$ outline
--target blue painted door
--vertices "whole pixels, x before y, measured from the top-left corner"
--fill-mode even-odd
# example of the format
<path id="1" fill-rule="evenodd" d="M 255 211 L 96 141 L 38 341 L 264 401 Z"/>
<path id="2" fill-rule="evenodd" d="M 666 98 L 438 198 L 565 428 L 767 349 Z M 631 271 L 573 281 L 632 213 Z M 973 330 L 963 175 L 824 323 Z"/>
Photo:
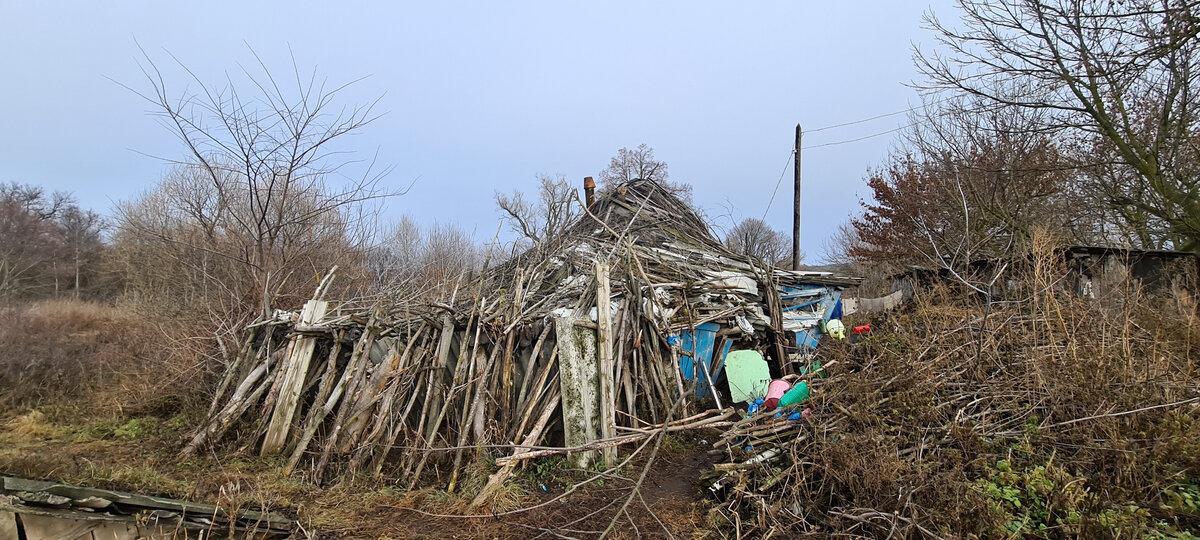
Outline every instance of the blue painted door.
<path id="1" fill-rule="evenodd" d="M 713 367 L 712 363 L 714 343 L 717 331 L 721 328 L 718 324 L 710 322 L 699 325 L 695 328 L 695 332 L 688 330 L 681 332 L 681 340 L 682 354 L 680 358 L 680 366 L 683 376 L 688 380 L 694 382 L 698 398 L 708 397 L 709 393 L 708 377 L 705 376 L 706 371 L 711 378 Z"/>

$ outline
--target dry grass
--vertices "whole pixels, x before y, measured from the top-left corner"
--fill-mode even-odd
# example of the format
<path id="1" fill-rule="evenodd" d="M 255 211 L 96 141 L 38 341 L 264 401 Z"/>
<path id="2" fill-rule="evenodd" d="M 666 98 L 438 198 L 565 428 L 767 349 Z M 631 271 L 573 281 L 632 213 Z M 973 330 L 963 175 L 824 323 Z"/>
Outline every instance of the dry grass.
<path id="1" fill-rule="evenodd" d="M 33 410 L 28 413 L 12 418 L 4 424 L 5 430 L 9 436 L 26 439 L 42 439 L 50 437 L 55 434 L 53 427 L 46 422 L 45 416 L 41 411 Z"/>
<path id="2" fill-rule="evenodd" d="M 726 501 L 718 522 L 754 535 L 783 530 L 821 535 L 833 530 L 874 537 L 1168 538 L 1200 533 L 1200 381 L 1195 370 L 1200 354 L 1200 321 L 1195 304 L 1186 294 L 1143 299 L 1135 290 L 1094 302 L 1054 292 L 1034 276 L 1027 288 L 1012 291 L 1019 301 L 997 301 L 988 306 L 975 299 L 935 292 L 900 314 L 872 321 L 875 331 L 859 344 L 823 343 L 824 361 L 837 360 L 828 378 L 815 380 L 811 415 L 784 446 L 790 455 L 761 469 L 748 471 Z M 782 473 L 782 482 L 759 490 Z"/>
<path id="3" fill-rule="evenodd" d="M 160 409 L 168 415 L 189 399 L 188 388 L 195 388 L 195 378 L 182 368 L 189 363 L 173 355 L 166 345 L 170 341 L 152 324 L 123 309 L 96 303 L 61 299 L 10 305 L 0 309 L 5 322 L 0 328 L 0 386 L 7 390 L 0 395 L 0 411 L 20 412 L 30 409 L 57 411 L 88 418 L 116 414 L 128 414 L 150 409 Z"/>

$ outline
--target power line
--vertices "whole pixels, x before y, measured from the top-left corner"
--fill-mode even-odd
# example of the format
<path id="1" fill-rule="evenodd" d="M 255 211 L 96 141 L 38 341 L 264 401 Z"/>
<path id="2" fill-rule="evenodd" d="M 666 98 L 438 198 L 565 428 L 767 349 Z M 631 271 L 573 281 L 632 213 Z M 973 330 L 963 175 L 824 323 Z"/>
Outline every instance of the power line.
<path id="1" fill-rule="evenodd" d="M 913 111 L 919 108 L 939 103 L 947 100 L 954 96 L 947 96 L 932 102 L 889 113 L 882 114 L 858 120 L 820 127 L 806 131 L 812 133 L 832 129 L 860 124 Z M 834 146 L 851 143 L 890 134 L 915 125 L 915 123 L 910 123 L 892 129 L 860 137 L 802 147 L 800 150 L 806 150 Z M 764 222 L 771 207 L 789 167 L 792 163 L 792 158 L 797 150 L 793 148 L 788 155 L 788 159 L 774 188 L 762 218 Z"/>
<path id="2" fill-rule="evenodd" d="M 849 126 L 863 123 L 879 119 L 897 115 L 909 112 L 915 109 L 916 107 L 879 115 L 859 120 L 826 126 L 819 128 L 806 131 L 809 133 L 813 133 L 836 128 Z"/>
<path id="3" fill-rule="evenodd" d="M 788 159 L 777 183 L 762 217 L 762 221 L 765 222 L 767 215 L 783 179 L 789 167 L 792 163 L 792 157 L 795 153 L 795 148 L 788 154 Z"/>
<path id="4" fill-rule="evenodd" d="M 878 132 L 869 134 L 869 136 L 857 137 L 852 139 L 836 140 L 832 143 L 815 144 L 810 146 L 805 146 L 801 150 L 808 150 L 818 148 L 824 148 L 824 146 L 835 146 L 841 144 L 857 143 L 861 140 L 884 136 L 889 133 L 894 133 L 904 129 L 904 128 L 913 126 L 913 124 L 905 124 L 907 125 L 892 128 L 892 130 Z M 767 209 L 762 211 L 762 220 L 767 222 L 767 215 L 770 210 L 770 206 L 775 202 L 775 194 L 779 194 L 779 188 L 784 182 L 784 178 L 787 174 L 787 168 L 792 166 L 792 156 L 796 154 L 796 149 L 793 148 L 791 152 L 787 152 L 787 163 L 784 164 L 784 169 L 779 175 L 779 180 L 775 180 L 775 189 L 770 194 L 770 199 L 767 203 Z M 850 124 L 860 124 L 861 120 Z"/>
<path id="5" fill-rule="evenodd" d="M 896 132 L 914 125 L 916 124 L 907 124 L 889 130 L 868 135 L 856 138 L 808 146 L 802 148 L 801 150 L 813 149 L 850 143 L 864 140 Z"/>
<path id="6" fill-rule="evenodd" d="M 952 98 L 953 96 L 947 96 L 940 99 L 927 103 L 922 103 L 922 105 L 910 107 L 905 109 L 878 115 L 858 120 L 831 125 L 821 127 L 805 131 L 807 133 L 814 133 L 826 130 L 855 125 L 879 119 L 898 115 L 913 111 L 924 107 L 937 104 Z"/>

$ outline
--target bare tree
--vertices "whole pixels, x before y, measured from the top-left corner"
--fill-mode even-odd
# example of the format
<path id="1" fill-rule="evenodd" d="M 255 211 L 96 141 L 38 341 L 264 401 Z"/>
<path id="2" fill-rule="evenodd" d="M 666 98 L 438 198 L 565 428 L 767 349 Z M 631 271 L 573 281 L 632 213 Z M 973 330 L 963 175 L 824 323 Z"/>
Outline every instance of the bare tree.
<path id="1" fill-rule="evenodd" d="M 470 235 L 456 224 L 450 223 L 435 223 L 426 230 L 426 238 L 421 255 L 421 266 L 427 282 L 436 283 L 448 283 L 462 272 L 477 269 L 479 249 L 475 245 Z"/>
<path id="2" fill-rule="evenodd" d="M 916 53 L 916 62 L 929 80 L 926 88 L 962 92 L 997 104 L 1044 112 L 1039 132 L 1073 139 L 1094 141 L 1108 152 L 1087 154 L 1082 164 L 1099 164 L 1122 169 L 1118 174 L 1101 175 L 1092 187 L 1118 216 L 1131 216 L 1130 227 L 1145 227 L 1158 222 L 1164 230 L 1144 230 L 1150 244 L 1200 252 L 1200 176 L 1198 172 L 1197 117 L 1200 95 L 1194 85 L 1200 70 L 1200 2 L 1193 0 L 1132 0 L 1117 2 L 1106 0 L 958 0 L 962 25 L 953 27 L 928 14 L 927 24 L 938 33 L 945 51 Z"/>
<path id="3" fill-rule="evenodd" d="M 576 216 L 578 211 L 572 204 L 574 191 L 564 175 L 560 174 L 555 176 L 541 175 L 537 177 L 539 183 L 537 199 L 533 200 L 519 190 L 507 195 L 497 192 L 494 196 L 498 208 L 514 230 L 535 247 L 540 247 L 547 240 L 566 227 Z"/>
<path id="4" fill-rule="evenodd" d="M 617 151 L 617 155 L 611 158 L 609 166 L 598 174 L 602 189 L 610 189 L 622 183 L 637 179 L 643 179 L 656 181 L 674 195 L 690 205 L 692 200 L 692 188 L 689 184 L 670 182 L 667 164 L 655 159 L 653 148 L 644 143 L 633 149 L 622 147 Z"/>
<path id="5" fill-rule="evenodd" d="M 48 193 L 41 187 L 32 185 L 10 182 L 6 184 L 0 184 L 0 199 L 6 204 L 10 204 L 40 221 L 47 221 L 56 218 L 65 207 L 74 204 L 74 200 L 69 193 L 63 192 Z"/>
<path id="6" fill-rule="evenodd" d="M 84 286 L 84 279 L 87 267 L 96 263 L 103 248 L 101 235 L 107 224 L 103 217 L 91 210 L 83 210 L 72 204 L 63 209 L 58 220 L 58 232 L 59 240 L 66 252 L 65 257 L 69 260 L 73 281 L 73 295 L 79 298 Z"/>
<path id="7" fill-rule="evenodd" d="M 790 237 L 782 232 L 772 228 L 762 220 L 757 218 L 746 218 L 731 229 L 726 236 L 724 242 L 727 248 L 732 252 L 760 260 L 772 265 L 777 264 L 791 255 L 791 244 Z"/>
<path id="8" fill-rule="evenodd" d="M 826 239 L 822 247 L 822 257 L 831 264 L 844 265 L 855 265 L 859 262 L 850 255 L 855 249 L 861 249 L 862 240 L 857 231 L 850 222 L 839 224 L 837 229 Z"/>
<path id="9" fill-rule="evenodd" d="M 368 268 L 375 279 L 375 288 L 382 290 L 401 287 L 411 279 L 419 265 L 419 258 L 422 247 L 423 235 L 420 227 L 412 217 L 406 214 L 391 226 L 390 231 L 384 235 L 382 239 L 368 250 L 367 257 Z"/>
<path id="10" fill-rule="evenodd" d="M 141 301 L 166 302 L 182 310 L 209 312 L 212 322 L 235 325 L 239 320 L 267 307 L 267 302 L 279 297 L 295 300 L 309 296 L 320 274 L 336 264 L 347 270 L 342 276 L 353 276 L 368 238 L 362 229 L 370 223 L 356 223 L 351 208 L 323 208 L 320 191 L 279 193 L 269 216 L 258 213 L 250 202 L 258 197 L 244 193 L 250 187 L 233 172 L 215 180 L 200 166 L 179 166 L 152 189 L 133 200 L 118 205 L 114 244 L 128 285 Z M 264 238 L 251 220 L 264 220 Z"/>
<path id="11" fill-rule="evenodd" d="M 61 192 L 48 193 L 38 186 L 9 183 L 0 186 L 0 296 L 33 296 L 57 294 L 69 287 L 77 297 L 99 256 L 103 246 L 100 235 L 104 220 L 95 212 L 82 210 L 69 194 Z M 68 286 L 62 282 L 69 276 L 75 285 Z"/>
<path id="12" fill-rule="evenodd" d="M 404 299 L 445 300 L 461 278 L 478 269 L 481 250 L 475 244 L 470 235 L 455 224 L 436 223 L 424 230 L 410 217 L 405 215 L 393 228 L 391 233 L 369 251 L 368 258 L 373 274 L 376 278 L 376 288 L 387 296 Z"/>
<path id="13" fill-rule="evenodd" d="M 631 150 L 623 147 L 618 150 L 617 155 L 612 158 L 608 167 L 599 173 L 599 178 L 605 187 L 636 179 L 645 179 L 665 182 L 669 176 L 666 163 L 654 159 L 654 150 L 644 143 Z"/>
<path id="14" fill-rule="evenodd" d="M 55 258 L 53 220 L 61 209 L 63 198 L 57 195 L 48 198 L 40 188 L 12 183 L 7 185 L 0 185 L 0 296 L 14 296 L 26 293 L 39 286 L 39 280 Z"/>
<path id="15" fill-rule="evenodd" d="M 171 287 L 181 287 L 210 299 L 219 291 L 222 296 L 219 318 L 227 318 L 232 310 L 267 307 L 277 292 L 303 294 L 335 261 L 346 269 L 365 248 L 373 226 L 372 206 L 382 198 L 398 195 L 406 190 L 385 188 L 380 182 L 389 169 L 376 167 L 375 157 L 360 159 L 341 143 L 377 119 L 376 100 L 356 107 L 341 104 L 342 95 L 352 83 L 332 85 L 315 73 L 304 73 L 293 63 L 293 74 L 278 79 L 255 54 L 255 70 L 242 68 L 240 81 L 228 75 L 221 84 L 209 84 L 176 60 L 189 83 L 184 91 L 172 91 L 162 70 L 145 54 L 143 68 L 150 91 L 132 90 L 152 104 L 154 113 L 184 146 L 184 158 L 166 159 L 177 167 L 159 186 L 118 209 L 118 235 L 130 257 L 158 256 L 184 270 L 193 283 L 163 275 L 147 277 L 163 286 L 148 288 L 170 294 Z M 138 260 L 126 260 L 133 270 L 140 270 Z"/>

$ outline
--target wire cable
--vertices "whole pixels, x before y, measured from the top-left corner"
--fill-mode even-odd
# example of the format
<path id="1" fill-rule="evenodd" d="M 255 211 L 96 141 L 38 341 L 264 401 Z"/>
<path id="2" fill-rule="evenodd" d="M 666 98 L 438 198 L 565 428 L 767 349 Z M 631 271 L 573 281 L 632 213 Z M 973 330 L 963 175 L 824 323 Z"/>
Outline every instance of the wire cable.
<path id="1" fill-rule="evenodd" d="M 839 145 L 851 143 L 893 133 L 912 126 L 916 124 L 906 124 L 889 130 L 876 133 L 856 138 L 802 147 L 801 150 L 805 150 Z"/>
<path id="2" fill-rule="evenodd" d="M 860 124 L 913 111 L 917 109 L 946 101 L 955 96 L 947 96 L 932 102 L 889 113 L 882 114 L 858 120 L 820 127 L 806 131 L 806 133 L 814 133 L 826 130 Z M 860 137 L 801 147 L 799 151 L 847 144 L 890 134 L 915 125 L 915 123 L 910 123 L 892 129 Z M 798 149 L 793 148 L 789 153 L 787 162 L 773 190 L 761 220 L 765 221 L 771 207 L 788 169 L 792 163 L 792 158 Z"/>
<path id="3" fill-rule="evenodd" d="M 814 133 L 826 130 L 849 126 L 860 124 L 879 119 L 897 115 L 909 112 L 917 108 L 917 107 L 910 108 L 890 113 L 882 114 L 868 118 L 854 121 L 831 125 L 805 131 L 805 133 Z"/>
<path id="4" fill-rule="evenodd" d="M 851 139 L 802 147 L 800 151 L 811 149 L 827 147 L 856 142 L 893 133 L 911 126 L 915 124 L 907 124 L 889 130 Z M 771 207 L 788 169 L 794 161 L 792 159 L 796 151 L 794 148 L 789 153 L 787 162 L 774 188 L 761 220 L 765 221 Z"/>
<path id="5" fill-rule="evenodd" d="M 796 150 L 794 149 L 788 154 L 788 161 L 782 171 L 766 208 L 761 219 L 761 220 L 765 222 L 767 215 L 784 177 L 788 169 L 792 163 L 792 158 L 795 154 Z"/>
<path id="6" fill-rule="evenodd" d="M 805 130 L 805 133 L 814 133 L 826 130 L 855 125 L 864 123 L 879 119 L 898 115 L 913 111 L 921 108 L 937 104 L 952 98 L 953 96 L 947 96 L 940 99 L 930 102 L 889 113 L 882 114 L 858 120 L 831 125 L 821 127 L 809 130 Z"/>
<path id="7" fill-rule="evenodd" d="M 806 150 L 834 146 L 856 142 L 897 132 L 901 130 L 916 125 L 913 123 L 902 125 L 892 129 L 860 137 L 838 141 L 801 147 L 801 151 Z M 771 207 L 788 169 L 791 165 L 796 149 L 793 148 L 789 153 L 788 158 L 788 162 L 781 173 L 764 212 L 762 220 L 765 221 L 767 215 Z"/>

